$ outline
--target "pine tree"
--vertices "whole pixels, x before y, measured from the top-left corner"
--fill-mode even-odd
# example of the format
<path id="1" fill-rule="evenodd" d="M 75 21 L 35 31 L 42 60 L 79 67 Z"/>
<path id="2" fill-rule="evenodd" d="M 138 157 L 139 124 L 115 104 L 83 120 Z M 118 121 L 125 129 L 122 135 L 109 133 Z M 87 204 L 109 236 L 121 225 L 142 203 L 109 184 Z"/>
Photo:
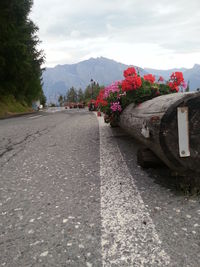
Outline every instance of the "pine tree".
<path id="1" fill-rule="evenodd" d="M 73 87 L 71 87 L 67 93 L 67 102 L 77 102 L 77 93 L 75 88 Z"/>
<path id="2" fill-rule="evenodd" d="M 77 96 L 78 102 L 80 102 L 84 101 L 84 94 L 81 88 L 78 90 L 78 92 Z"/>
<path id="3" fill-rule="evenodd" d="M 24 100 L 29 103 L 33 100 L 38 99 L 42 93 L 41 79 L 42 71 L 41 66 L 44 61 L 43 51 L 38 51 L 36 47 L 39 42 L 39 40 L 36 34 L 38 29 L 32 21 L 28 18 L 33 2 L 32 0 L 1 0 L 0 3 L 0 94 L 8 95 L 11 94 L 20 100 Z"/>
<path id="4" fill-rule="evenodd" d="M 91 84 L 90 84 L 86 87 L 84 97 L 87 102 L 90 99 L 96 99 L 97 95 L 98 97 L 99 92 L 103 87 L 99 85 L 99 84 L 92 80 Z"/>
<path id="5" fill-rule="evenodd" d="M 60 95 L 58 99 L 58 101 L 60 105 L 61 106 L 62 106 L 64 99 L 62 95 Z"/>
<path id="6" fill-rule="evenodd" d="M 190 91 L 190 87 L 189 84 L 190 86 L 190 81 L 188 81 L 186 90 L 184 91 L 189 92 Z"/>

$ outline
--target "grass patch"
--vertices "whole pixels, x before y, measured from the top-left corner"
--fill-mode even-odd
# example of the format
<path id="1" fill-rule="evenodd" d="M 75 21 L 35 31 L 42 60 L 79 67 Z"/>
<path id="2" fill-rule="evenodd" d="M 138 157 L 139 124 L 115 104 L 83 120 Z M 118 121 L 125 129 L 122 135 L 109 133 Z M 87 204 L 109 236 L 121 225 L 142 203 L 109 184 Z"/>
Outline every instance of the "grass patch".
<path id="1" fill-rule="evenodd" d="M 4 97 L 0 97 L 0 117 L 5 117 L 11 115 L 22 113 L 31 112 L 32 110 L 32 108 L 28 106 L 25 102 L 20 102 L 16 100 L 13 96 L 2 96 Z"/>

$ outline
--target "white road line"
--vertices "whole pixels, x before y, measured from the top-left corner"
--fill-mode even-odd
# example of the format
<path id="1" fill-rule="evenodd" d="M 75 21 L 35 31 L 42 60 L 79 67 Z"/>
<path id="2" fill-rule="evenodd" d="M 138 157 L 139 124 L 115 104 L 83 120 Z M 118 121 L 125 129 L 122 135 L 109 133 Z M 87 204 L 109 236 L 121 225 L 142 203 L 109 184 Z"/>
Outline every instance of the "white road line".
<path id="1" fill-rule="evenodd" d="M 41 117 L 43 115 L 38 115 L 34 116 L 28 117 L 28 119 L 33 119 Z"/>
<path id="2" fill-rule="evenodd" d="M 155 226 L 137 188 L 118 147 L 116 141 L 112 139 L 112 132 L 108 125 L 104 124 L 102 116 L 99 119 L 100 137 L 100 166 L 101 188 L 101 205 L 102 235 L 101 241 L 102 249 L 102 256 L 103 266 L 128 266 L 126 267 L 135 266 L 170 266 L 170 258 L 166 253 L 162 247 L 162 244 L 156 231 Z"/>

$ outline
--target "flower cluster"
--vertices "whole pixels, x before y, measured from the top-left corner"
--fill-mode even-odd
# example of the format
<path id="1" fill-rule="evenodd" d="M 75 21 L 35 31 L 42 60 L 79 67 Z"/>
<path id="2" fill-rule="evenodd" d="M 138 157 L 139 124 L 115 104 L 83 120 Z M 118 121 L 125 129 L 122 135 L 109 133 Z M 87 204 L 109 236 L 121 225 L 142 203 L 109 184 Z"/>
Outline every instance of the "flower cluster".
<path id="1" fill-rule="evenodd" d="M 141 77 L 137 75 L 136 71 L 134 67 L 131 67 L 124 71 L 124 75 L 125 79 L 122 82 L 122 91 L 125 92 L 129 91 L 136 90 L 141 87 L 142 83 Z"/>
<path id="2" fill-rule="evenodd" d="M 95 104 L 96 108 L 100 107 L 98 108 L 100 108 L 104 107 L 108 105 L 107 101 L 104 99 L 105 90 L 103 88 L 101 91 L 100 89 L 99 95 L 97 97 Z"/>
<path id="3" fill-rule="evenodd" d="M 182 72 L 174 72 L 170 77 L 170 82 L 169 80 L 168 84 L 172 91 L 176 91 L 177 92 L 179 91 L 179 87 L 183 84 L 184 84 L 184 80 Z"/>
<path id="4" fill-rule="evenodd" d="M 116 92 L 118 93 L 120 89 L 119 90 L 119 85 L 122 83 L 119 81 L 117 81 L 108 86 L 104 89 L 104 98 L 105 98 L 109 97 L 110 93 L 114 93 Z"/>
<path id="5" fill-rule="evenodd" d="M 122 82 L 122 91 L 125 92 L 129 91 L 136 90 L 141 87 L 142 83 L 141 77 L 135 76 L 136 77 L 130 76 L 129 76 L 124 80 Z"/>
<path id="6" fill-rule="evenodd" d="M 148 75 L 144 75 L 144 77 L 143 77 L 145 81 L 149 81 L 152 85 L 155 81 L 155 76 L 154 76 L 151 74 L 146 74 Z"/>
<path id="7" fill-rule="evenodd" d="M 158 80 L 158 82 L 163 82 L 164 80 L 164 79 L 161 75 Z"/>
<path id="8" fill-rule="evenodd" d="M 168 82 L 164 83 L 164 79 L 161 75 L 158 79 L 156 83 L 155 78 L 156 77 L 151 74 L 144 75 L 144 77 L 140 77 L 137 73 L 134 67 L 130 67 L 124 71 L 124 80 L 115 82 L 108 86 L 103 90 L 100 91 L 96 101 L 96 107 L 105 113 L 106 118 L 106 122 L 110 122 L 112 124 L 113 121 L 118 121 L 120 114 L 126 106 L 132 103 L 138 104 L 145 101 L 161 95 L 178 92 L 179 88 L 186 89 L 187 85 L 184 80 L 182 72 L 176 72 L 172 73 Z"/>
<path id="9" fill-rule="evenodd" d="M 124 71 L 124 77 L 126 78 L 130 76 L 136 76 L 137 75 L 136 71 L 134 67 L 131 67 L 127 69 Z"/>
<path id="10" fill-rule="evenodd" d="M 113 112 L 119 111 L 120 113 L 122 110 L 122 108 L 119 101 L 118 102 L 114 102 L 110 104 L 112 105 L 110 107 Z"/>
<path id="11" fill-rule="evenodd" d="M 181 88 L 182 86 L 183 90 L 186 90 L 187 86 L 188 86 L 186 82 L 184 80 L 181 84 Z"/>

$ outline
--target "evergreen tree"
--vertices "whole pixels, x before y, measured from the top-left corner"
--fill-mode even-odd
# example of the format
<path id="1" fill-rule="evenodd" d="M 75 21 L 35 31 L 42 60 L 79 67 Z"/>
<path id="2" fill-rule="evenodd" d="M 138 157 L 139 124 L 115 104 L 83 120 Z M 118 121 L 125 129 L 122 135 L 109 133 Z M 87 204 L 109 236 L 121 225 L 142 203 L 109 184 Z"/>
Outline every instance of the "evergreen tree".
<path id="1" fill-rule="evenodd" d="M 62 95 L 60 95 L 58 99 L 58 101 L 60 105 L 61 106 L 62 106 L 64 99 Z"/>
<path id="2" fill-rule="evenodd" d="M 84 95 L 82 90 L 81 87 L 78 91 L 77 98 L 78 98 L 78 102 L 80 102 L 84 101 Z"/>
<path id="3" fill-rule="evenodd" d="M 84 96 L 86 101 L 88 101 L 90 99 L 96 99 L 99 93 L 99 91 L 104 87 L 102 87 L 97 83 L 95 81 L 91 80 L 91 84 L 90 84 L 86 87 Z"/>
<path id="4" fill-rule="evenodd" d="M 190 81 L 188 81 L 186 90 L 184 91 L 189 92 L 190 91 L 190 87 L 189 84 L 190 86 Z"/>
<path id="5" fill-rule="evenodd" d="M 67 102 L 77 102 L 77 93 L 75 88 L 73 87 L 71 87 L 67 93 Z"/>
<path id="6" fill-rule="evenodd" d="M 43 92 L 43 89 L 40 94 L 39 101 L 40 99 L 40 102 L 43 106 L 44 108 L 46 105 L 46 101 L 47 101 L 46 97 Z"/>
<path id="7" fill-rule="evenodd" d="M 32 0 L 1 0 L 0 3 L 0 95 L 13 95 L 20 100 L 24 100 L 29 103 L 33 100 L 39 99 L 42 93 L 41 79 L 42 71 L 41 66 L 44 61 L 43 53 L 42 51 L 38 51 L 36 47 L 39 42 L 36 33 L 38 29 L 32 21 L 28 18 L 33 2 Z"/>

